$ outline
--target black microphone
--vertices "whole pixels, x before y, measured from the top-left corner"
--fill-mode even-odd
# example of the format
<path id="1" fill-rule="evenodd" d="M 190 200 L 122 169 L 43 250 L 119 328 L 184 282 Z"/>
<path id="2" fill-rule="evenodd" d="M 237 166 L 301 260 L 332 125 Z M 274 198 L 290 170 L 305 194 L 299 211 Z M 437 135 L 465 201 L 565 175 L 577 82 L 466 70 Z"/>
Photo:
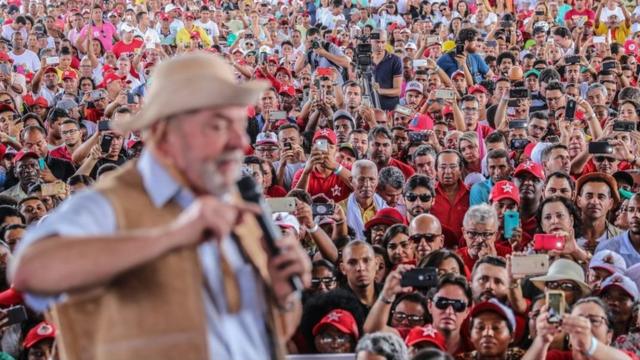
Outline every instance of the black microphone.
<path id="1" fill-rule="evenodd" d="M 276 246 L 277 241 L 281 239 L 282 234 L 279 228 L 273 223 L 271 216 L 271 212 L 263 197 L 260 192 L 258 187 L 252 177 L 248 176 L 244 176 L 236 183 L 243 199 L 248 202 L 257 204 L 261 208 L 261 213 L 255 216 L 261 228 L 269 252 L 271 256 L 276 256 L 281 253 L 280 248 Z M 299 275 L 293 274 L 289 280 L 294 291 L 299 293 L 305 288 Z"/>

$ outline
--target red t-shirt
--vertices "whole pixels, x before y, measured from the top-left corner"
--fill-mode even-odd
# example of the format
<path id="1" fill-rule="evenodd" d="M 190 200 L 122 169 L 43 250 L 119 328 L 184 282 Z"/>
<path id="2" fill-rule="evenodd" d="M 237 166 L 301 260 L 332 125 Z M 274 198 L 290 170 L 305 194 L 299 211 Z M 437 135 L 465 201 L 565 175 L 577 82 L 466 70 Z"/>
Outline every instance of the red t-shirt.
<path id="1" fill-rule="evenodd" d="M 433 127 L 433 119 L 429 115 L 425 114 L 419 114 L 409 122 L 408 129 L 412 131 L 416 131 L 431 130 Z"/>
<path id="2" fill-rule="evenodd" d="M 99 110 L 95 108 L 89 108 L 85 109 L 85 119 L 94 122 L 98 122 L 102 117 L 104 113 L 104 110 Z"/>
<path id="3" fill-rule="evenodd" d="M 474 259 L 470 256 L 468 251 L 468 247 L 464 247 L 457 250 L 457 254 L 461 257 L 465 265 L 468 269 L 472 269 L 478 259 Z M 505 257 L 513 252 L 511 247 L 503 246 L 498 244 L 494 244 L 497 256 Z"/>
<path id="4" fill-rule="evenodd" d="M 62 145 L 50 151 L 49 154 L 51 157 L 63 159 L 72 162 L 71 154 L 68 149 L 65 145 Z"/>
<path id="5" fill-rule="evenodd" d="M 547 360 L 573 360 L 572 353 L 571 351 L 550 350 L 547 354 L 546 359 Z M 632 360 L 637 360 L 638 356 L 631 352 L 624 350 L 619 350 L 621 351 L 628 355 Z"/>
<path id="6" fill-rule="evenodd" d="M 144 41 L 135 37 L 130 44 L 125 44 L 122 40 L 117 42 L 113 47 L 113 51 L 116 57 L 116 58 L 120 58 L 121 54 L 135 53 L 136 50 L 140 48 L 144 45 Z"/>
<path id="7" fill-rule="evenodd" d="M 465 184 L 460 180 L 458 186 L 459 189 L 453 203 L 450 202 L 444 191 L 439 183 L 436 186 L 435 190 L 436 194 L 433 207 L 431 209 L 431 214 L 437 217 L 442 225 L 452 230 L 458 239 L 463 235 L 461 230 L 464 216 L 470 205 L 469 202 L 469 190 Z"/>
<path id="8" fill-rule="evenodd" d="M 348 185 L 341 180 L 338 176 L 332 173 L 327 177 L 320 173 L 314 170 L 310 172 L 306 191 L 312 196 L 322 194 L 336 203 L 341 201 L 348 197 L 351 192 L 351 190 Z M 303 173 L 304 169 L 299 169 L 294 175 L 292 182 L 292 188 L 295 188 Z"/>
<path id="9" fill-rule="evenodd" d="M 392 166 L 398 168 L 402 172 L 405 177 L 405 179 L 407 179 L 414 175 L 415 173 L 414 169 L 410 166 L 396 159 L 392 158 L 388 161 L 388 166 Z"/>
<path id="10" fill-rule="evenodd" d="M 266 190 L 265 195 L 272 198 L 285 197 L 287 193 L 287 192 L 282 186 L 278 185 L 272 185 Z"/>
<path id="11" fill-rule="evenodd" d="M 574 8 L 573 8 L 566 13 L 564 17 L 564 21 L 570 20 L 574 22 L 574 25 L 577 20 L 581 18 L 586 17 L 585 24 L 588 22 L 594 23 L 595 18 L 595 14 L 592 10 L 588 9 L 583 9 L 585 10 L 579 11 Z"/>

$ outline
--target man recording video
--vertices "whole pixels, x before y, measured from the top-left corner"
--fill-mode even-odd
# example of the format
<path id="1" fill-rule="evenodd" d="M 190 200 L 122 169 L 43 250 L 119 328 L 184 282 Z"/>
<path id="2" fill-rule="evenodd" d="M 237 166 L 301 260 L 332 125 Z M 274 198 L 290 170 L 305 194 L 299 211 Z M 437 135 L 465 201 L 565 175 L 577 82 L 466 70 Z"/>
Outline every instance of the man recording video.
<path id="1" fill-rule="evenodd" d="M 311 67 L 313 73 L 317 67 L 334 67 L 340 74 L 343 68 L 349 67 L 350 63 L 349 59 L 342 51 L 339 47 L 332 43 L 324 41 L 322 38 L 320 29 L 316 28 L 310 28 L 307 32 L 306 36 L 305 47 L 306 52 L 305 56 L 299 56 L 296 62 L 294 69 L 296 73 L 300 72 L 308 63 Z M 337 77 L 338 84 L 342 84 L 343 81 L 342 77 Z"/>

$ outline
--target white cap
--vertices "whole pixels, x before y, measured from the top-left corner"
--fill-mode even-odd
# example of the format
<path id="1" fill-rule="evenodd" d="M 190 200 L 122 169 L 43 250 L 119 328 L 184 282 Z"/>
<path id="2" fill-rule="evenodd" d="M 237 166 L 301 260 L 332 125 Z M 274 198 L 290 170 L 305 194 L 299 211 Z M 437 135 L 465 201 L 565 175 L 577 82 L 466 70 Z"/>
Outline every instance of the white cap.
<path id="1" fill-rule="evenodd" d="M 609 250 L 602 250 L 594 254 L 589 264 L 590 269 L 598 268 L 606 270 L 613 274 L 614 273 L 624 273 L 627 269 L 626 263 L 623 257 L 617 253 L 613 251 Z"/>
<path id="2" fill-rule="evenodd" d="M 134 26 L 127 24 L 129 23 L 125 23 L 121 25 L 121 31 L 124 32 L 131 32 L 135 31 L 136 28 Z"/>
<path id="3" fill-rule="evenodd" d="M 300 224 L 297 218 L 293 215 L 289 213 L 282 212 L 272 214 L 273 222 L 278 226 L 282 228 L 291 228 L 295 230 L 297 235 L 300 233 Z"/>
<path id="4" fill-rule="evenodd" d="M 164 9 L 165 13 L 167 13 L 176 9 L 178 9 L 178 7 L 173 4 L 167 4 Z"/>

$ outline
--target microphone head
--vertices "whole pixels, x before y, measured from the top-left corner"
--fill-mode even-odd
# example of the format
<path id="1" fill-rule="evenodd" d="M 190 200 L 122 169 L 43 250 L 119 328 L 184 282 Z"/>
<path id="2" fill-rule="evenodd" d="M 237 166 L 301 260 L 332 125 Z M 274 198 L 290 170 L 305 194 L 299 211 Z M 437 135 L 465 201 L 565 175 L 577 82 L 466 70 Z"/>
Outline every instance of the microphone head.
<path id="1" fill-rule="evenodd" d="M 251 176 L 242 176 L 237 182 L 237 187 L 244 201 L 258 203 L 261 197 L 260 191 L 257 184 Z"/>

